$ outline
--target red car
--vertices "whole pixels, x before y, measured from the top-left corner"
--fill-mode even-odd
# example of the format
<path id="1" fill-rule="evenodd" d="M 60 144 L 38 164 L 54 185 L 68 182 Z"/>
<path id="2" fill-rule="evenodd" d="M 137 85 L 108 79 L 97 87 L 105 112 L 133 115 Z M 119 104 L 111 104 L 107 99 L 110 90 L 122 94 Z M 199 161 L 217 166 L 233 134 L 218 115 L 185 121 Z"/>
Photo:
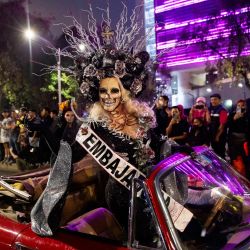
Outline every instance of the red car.
<path id="1" fill-rule="evenodd" d="M 120 226 L 112 214 L 105 208 L 98 208 L 92 209 L 79 217 L 67 222 L 65 226 L 61 227 L 53 237 L 40 237 L 31 230 L 30 223 L 20 222 L 22 217 L 19 210 L 16 220 L 0 215 L 0 250 L 15 249 L 61 249 L 103 249 L 207 249 L 250 249 L 250 208 L 248 204 L 249 194 L 249 182 L 232 169 L 227 163 L 205 147 L 195 147 L 196 154 L 177 153 L 160 162 L 145 180 L 134 179 L 131 191 L 130 211 L 128 224 L 129 226 L 128 235 L 124 236 Z M 153 228 L 155 233 L 150 242 L 144 243 L 137 235 L 138 229 L 142 230 L 138 221 L 137 213 L 149 213 L 152 228 L 143 228 L 144 233 Z M 14 199 L 17 210 L 20 203 L 25 204 L 25 197 L 21 198 L 22 194 L 17 192 L 14 196 L 7 199 Z M 138 201 L 139 196 L 146 200 L 147 207 L 141 211 Z M 3 206 L 7 195 L 3 195 L 1 205 L 1 215 L 7 208 Z M 5 181 L 15 179 L 2 177 Z M 6 184 L 3 180 L 1 185 Z M 138 188 L 143 191 L 138 192 Z"/>

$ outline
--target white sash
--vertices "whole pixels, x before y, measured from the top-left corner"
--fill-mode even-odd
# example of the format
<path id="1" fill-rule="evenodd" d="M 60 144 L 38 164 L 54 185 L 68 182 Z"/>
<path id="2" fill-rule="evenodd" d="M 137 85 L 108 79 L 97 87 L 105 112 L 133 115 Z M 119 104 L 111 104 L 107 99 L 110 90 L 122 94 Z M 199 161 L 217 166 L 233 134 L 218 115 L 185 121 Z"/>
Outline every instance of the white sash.
<path id="1" fill-rule="evenodd" d="M 116 180 L 128 189 L 129 189 L 133 178 L 145 177 L 145 175 L 132 165 L 126 161 L 111 149 L 91 128 L 85 124 L 82 124 L 77 134 L 76 139 L 81 146 L 89 153 L 104 170 Z M 169 202 L 168 208 L 174 224 L 176 228 L 180 231 L 184 231 L 184 230 L 190 221 L 193 215 L 190 211 L 183 206 L 177 202 L 163 191 L 164 199 Z"/>

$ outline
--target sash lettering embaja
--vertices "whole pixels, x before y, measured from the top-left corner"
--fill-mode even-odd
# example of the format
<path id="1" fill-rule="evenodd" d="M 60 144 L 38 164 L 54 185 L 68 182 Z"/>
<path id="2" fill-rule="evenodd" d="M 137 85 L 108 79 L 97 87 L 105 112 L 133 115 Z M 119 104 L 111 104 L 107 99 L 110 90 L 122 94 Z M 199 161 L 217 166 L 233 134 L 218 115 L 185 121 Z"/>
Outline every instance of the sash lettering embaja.
<path id="1" fill-rule="evenodd" d="M 126 161 L 111 149 L 91 128 L 84 123 L 80 128 L 77 134 L 76 139 L 81 146 L 90 154 L 103 169 L 117 181 L 128 189 L 130 188 L 133 178 L 145 178 L 145 175 L 132 165 Z M 177 202 L 171 197 L 164 192 L 164 199 L 169 201 L 169 210 L 175 226 L 179 231 L 183 231 L 186 227 L 191 219 L 193 215 L 190 211 L 183 206 Z"/>

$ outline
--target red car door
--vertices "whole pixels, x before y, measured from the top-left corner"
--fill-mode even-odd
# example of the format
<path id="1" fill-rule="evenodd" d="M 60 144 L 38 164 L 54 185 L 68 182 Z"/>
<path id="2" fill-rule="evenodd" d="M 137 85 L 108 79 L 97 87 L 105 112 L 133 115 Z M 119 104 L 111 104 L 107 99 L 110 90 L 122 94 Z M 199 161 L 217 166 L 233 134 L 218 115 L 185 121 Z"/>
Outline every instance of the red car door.
<path id="1" fill-rule="evenodd" d="M 80 250 L 84 249 L 107 250 L 127 250 L 128 248 L 120 243 L 110 240 L 98 237 L 70 231 L 63 229 L 59 230 L 53 237 L 41 237 L 34 233 L 31 229 L 29 224 L 24 224 L 18 223 L 0 215 L 0 250 L 8 250 L 12 249 L 21 250 L 57 250 Z"/>

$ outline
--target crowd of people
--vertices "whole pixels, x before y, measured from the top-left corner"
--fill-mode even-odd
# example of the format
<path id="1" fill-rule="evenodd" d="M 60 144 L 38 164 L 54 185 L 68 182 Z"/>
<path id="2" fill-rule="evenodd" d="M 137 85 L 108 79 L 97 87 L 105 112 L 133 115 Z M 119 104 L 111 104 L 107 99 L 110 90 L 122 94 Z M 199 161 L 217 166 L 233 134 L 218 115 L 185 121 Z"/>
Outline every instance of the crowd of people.
<path id="1" fill-rule="evenodd" d="M 181 104 L 170 108 L 168 104 L 169 100 L 167 96 L 161 96 L 156 100 L 155 111 L 158 126 L 155 130 L 158 135 L 162 134 L 181 145 L 198 146 L 204 145 L 209 146 L 221 157 L 229 159 L 234 168 L 245 176 L 250 177 L 249 173 L 248 146 L 250 135 L 249 117 L 248 117 L 246 101 L 241 99 L 237 101 L 234 108 L 229 112 L 222 104 L 222 100 L 219 94 L 215 93 L 210 96 L 210 106 L 207 105 L 207 100 L 203 97 L 198 97 L 195 103 L 187 114 L 184 114 L 183 107 Z"/>
<path id="2" fill-rule="evenodd" d="M 169 107 L 169 98 L 166 96 L 159 96 L 154 107 L 157 125 L 154 131 L 159 136 L 163 135 L 181 145 L 198 146 L 203 145 L 210 146 L 220 157 L 224 158 L 228 157 L 232 165 L 243 175 L 249 177 L 248 145 L 250 134 L 249 122 L 245 100 L 238 100 L 231 112 L 228 112 L 222 104 L 221 96 L 216 93 L 210 96 L 210 106 L 207 105 L 207 100 L 203 97 L 198 97 L 196 101 L 188 113 L 184 115 L 184 110 L 182 105 Z M 75 136 L 80 126 L 75 116 L 68 104 L 59 108 L 60 112 L 58 117 L 58 110 L 51 110 L 47 107 L 42 108 L 38 114 L 36 110 L 23 107 L 17 112 L 15 111 L 3 110 L 0 125 L 0 154 L 1 164 L 9 165 L 15 162 L 20 170 L 26 170 L 35 168 L 40 165 L 51 162 L 52 157 L 55 157 L 58 150 L 60 140 L 63 139 L 71 144 L 75 141 Z"/>
<path id="3" fill-rule="evenodd" d="M 66 101 L 67 105 L 62 106 L 58 116 L 58 110 L 51 110 L 47 107 L 42 108 L 40 112 L 38 112 L 31 108 L 22 107 L 17 111 L 4 110 L 2 113 L 2 118 L 0 121 L 0 156 L 1 160 L 0 164 L 3 164 L 7 167 L 13 163 L 17 164 L 18 169 L 23 170 L 30 170 L 42 165 L 51 163 L 56 155 L 61 138 L 71 143 L 79 127 L 77 124 L 74 114 Z"/>

